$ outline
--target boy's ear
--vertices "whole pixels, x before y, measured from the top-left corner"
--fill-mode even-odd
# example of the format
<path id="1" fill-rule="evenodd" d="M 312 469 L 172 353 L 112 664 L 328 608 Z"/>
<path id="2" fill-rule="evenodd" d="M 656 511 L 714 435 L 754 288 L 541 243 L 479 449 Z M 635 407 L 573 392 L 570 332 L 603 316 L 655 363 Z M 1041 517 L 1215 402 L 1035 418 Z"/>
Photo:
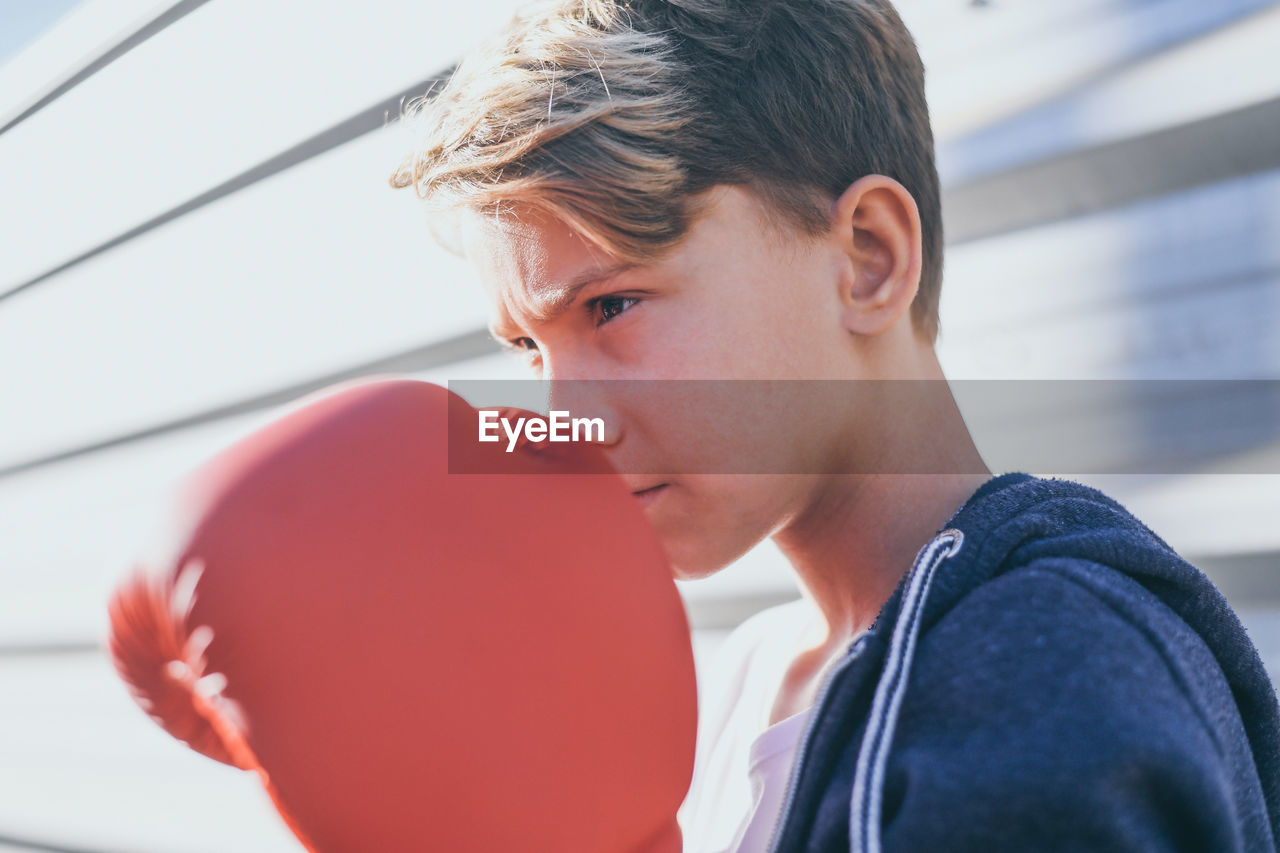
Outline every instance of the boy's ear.
<path id="1" fill-rule="evenodd" d="M 922 233 L 918 209 L 912 196 L 898 181 L 876 173 L 861 178 L 849 186 L 832 204 L 832 233 L 843 256 L 839 282 L 842 323 L 849 332 L 873 337 L 886 331 L 907 311 L 917 293 L 922 265 Z"/>

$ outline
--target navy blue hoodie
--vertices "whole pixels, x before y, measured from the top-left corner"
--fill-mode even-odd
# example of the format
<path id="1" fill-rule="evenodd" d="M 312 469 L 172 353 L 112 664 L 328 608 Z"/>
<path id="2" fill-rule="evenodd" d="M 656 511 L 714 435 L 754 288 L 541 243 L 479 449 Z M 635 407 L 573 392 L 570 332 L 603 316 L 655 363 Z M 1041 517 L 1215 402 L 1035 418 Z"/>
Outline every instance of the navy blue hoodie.
<path id="1" fill-rule="evenodd" d="M 1234 612 L 1210 581 L 1114 500 L 1083 484 L 1022 474 L 1003 474 L 984 483 L 921 552 L 872 625 L 828 673 L 801 741 L 771 849 L 777 853 L 875 853 L 879 851 L 1274 851 L 1280 832 L 1280 708 L 1264 666 Z"/>

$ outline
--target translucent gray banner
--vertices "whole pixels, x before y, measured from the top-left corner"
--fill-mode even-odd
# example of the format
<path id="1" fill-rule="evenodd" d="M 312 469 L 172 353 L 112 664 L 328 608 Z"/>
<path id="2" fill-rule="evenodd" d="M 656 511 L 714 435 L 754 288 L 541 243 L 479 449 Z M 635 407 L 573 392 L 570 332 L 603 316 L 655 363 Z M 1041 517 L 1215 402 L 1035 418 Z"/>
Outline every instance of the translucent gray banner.
<path id="1" fill-rule="evenodd" d="M 449 388 L 478 408 L 474 424 L 458 418 L 449 426 L 450 470 L 455 473 L 484 473 L 501 469 L 501 454 L 455 453 L 483 441 L 502 452 L 583 442 L 600 444 L 614 467 L 623 474 L 953 474 L 1011 470 L 1060 475 L 1215 473 L 1280 473 L 1280 380 L 561 380 L 548 382 L 477 380 L 449 382 Z M 982 458 L 951 452 L 968 430 Z M 525 408 L 525 413 L 503 413 L 499 407 Z"/>

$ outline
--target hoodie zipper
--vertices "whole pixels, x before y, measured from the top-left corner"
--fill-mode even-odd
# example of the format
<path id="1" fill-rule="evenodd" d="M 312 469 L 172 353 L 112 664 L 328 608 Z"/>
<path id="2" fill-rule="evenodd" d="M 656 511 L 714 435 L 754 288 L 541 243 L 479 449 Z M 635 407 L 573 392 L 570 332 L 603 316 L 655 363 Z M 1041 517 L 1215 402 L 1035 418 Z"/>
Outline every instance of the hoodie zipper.
<path id="1" fill-rule="evenodd" d="M 782 829 L 786 818 L 794 804 L 798 780 L 803 770 L 813 733 L 832 685 L 838 676 L 853 662 L 859 658 L 866 645 L 870 632 L 869 628 L 855 639 L 847 652 L 827 674 L 824 678 L 804 730 L 789 776 L 782 806 L 774 824 L 767 849 L 771 853 L 780 853 L 778 846 Z M 932 539 L 919 552 L 907 576 L 917 573 L 925 556 L 930 550 L 929 546 L 942 539 L 952 539 L 954 543 L 958 532 L 949 528 L 949 520 L 947 528 Z M 952 548 L 943 554 L 941 560 L 953 556 L 958 548 L 953 544 Z M 901 609 L 895 619 L 895 623 L 902 617 Z"/>

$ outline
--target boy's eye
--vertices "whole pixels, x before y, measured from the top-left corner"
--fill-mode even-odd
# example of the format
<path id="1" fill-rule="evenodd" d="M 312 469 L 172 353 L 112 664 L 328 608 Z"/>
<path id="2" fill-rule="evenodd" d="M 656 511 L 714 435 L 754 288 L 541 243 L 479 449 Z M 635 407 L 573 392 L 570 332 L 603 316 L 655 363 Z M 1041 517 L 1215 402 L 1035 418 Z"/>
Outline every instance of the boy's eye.
<path id="1" fill-rule="evenodd" d="M 505 351 L 525 361 L 532 361 L 537 359 L 540 355 L 537 343 L 529 337 L 506 338 L 497 338 Z"/>
<path id="2" fill-rule="evenodd" d="M 598 326 L 609 321 L 630 308 L 638 302 L 637 298 L 622 296 L 606 296 L 593 300 L 592 311 Z"/>

